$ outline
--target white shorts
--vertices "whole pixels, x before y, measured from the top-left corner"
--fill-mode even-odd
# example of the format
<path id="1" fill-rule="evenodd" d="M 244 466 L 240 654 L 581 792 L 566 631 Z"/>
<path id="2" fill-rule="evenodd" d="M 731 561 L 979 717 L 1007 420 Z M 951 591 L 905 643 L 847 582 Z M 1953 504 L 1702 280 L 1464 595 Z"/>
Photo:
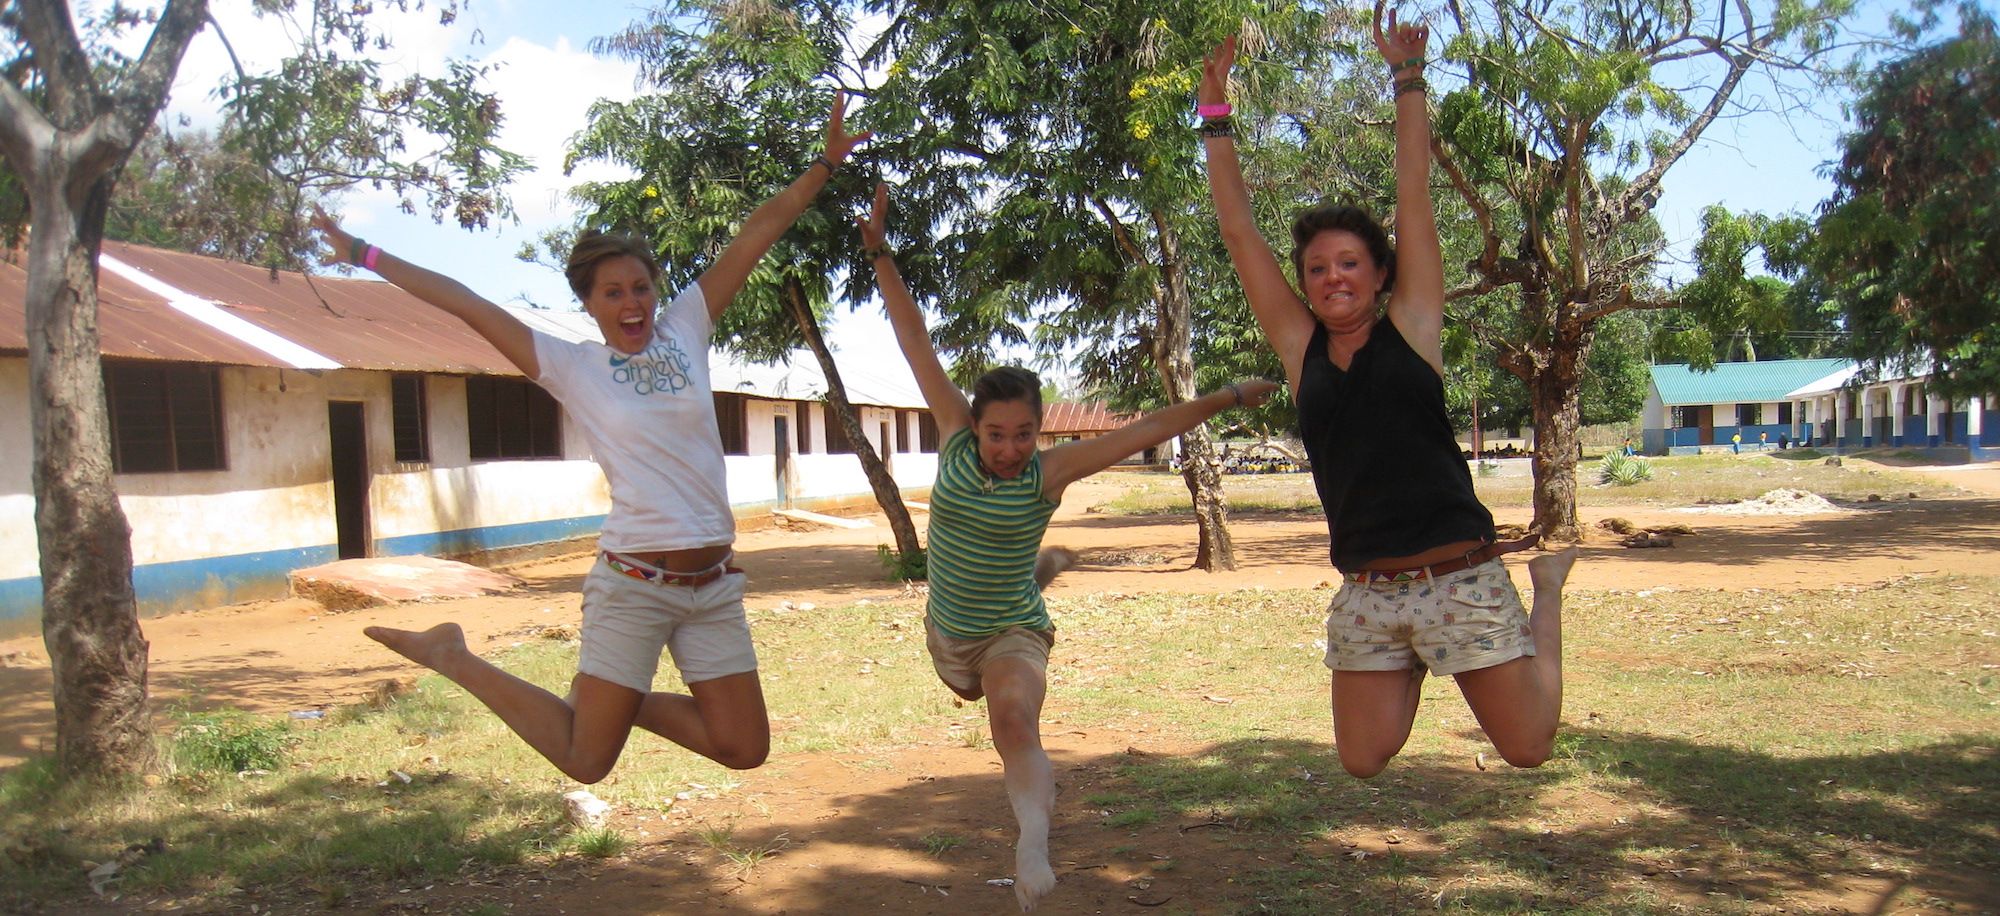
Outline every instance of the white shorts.
<path id="1" fill-rule="evenodd" d="M 639 691 L 651 692 L 663 645 L 670 653 L 683 681 L 690 684 L 757 670 L 757 663 L 743 604 L 747 576 L 734 571 L 698 586 L 663 584 L 635 578 L 610 568 L 601 554 L 583 584 L 583 618 L 578 672 Z"/>

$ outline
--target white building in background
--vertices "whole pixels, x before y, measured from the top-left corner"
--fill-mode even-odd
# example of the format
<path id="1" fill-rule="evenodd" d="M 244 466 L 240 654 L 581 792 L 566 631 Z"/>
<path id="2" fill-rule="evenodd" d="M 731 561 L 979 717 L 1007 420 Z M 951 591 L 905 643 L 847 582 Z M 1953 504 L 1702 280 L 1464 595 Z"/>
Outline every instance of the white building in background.
<path id="1" fill-rule="evenodd" d="M 514 552 L 547 551 L 595 535 L 609 507 L 608 488 L 584 441 L 555 402 L 463 324 L 386 283 L 279 272 L 193 255 L 107 242 L 100 280 L 100 323 L 117 490 L 133 530 L 134 581 L 143 615 L 284 595 L 289 571 L 342 558 L 418 554 L 475 559 Z M 801 350 L 789 365 L 750 366 L 714 353 L 710 366 L 732 502 L 741 518 L 779 506 L 823 507 L 873 503 L 872 489 L 822 398 L 827 386 L 814 358 Z M 0 262 L 0 638 L 38 630 L 41 596 L 32 488 L 23 265 Z M 906 494 L 926 493 L 936 473 L 936 427 L 906 367 L 840 365 L 865 434 Z M 543 332 L 580 341 L 600 339 L 588 315 L 516 308 L 516 314 Z"/>

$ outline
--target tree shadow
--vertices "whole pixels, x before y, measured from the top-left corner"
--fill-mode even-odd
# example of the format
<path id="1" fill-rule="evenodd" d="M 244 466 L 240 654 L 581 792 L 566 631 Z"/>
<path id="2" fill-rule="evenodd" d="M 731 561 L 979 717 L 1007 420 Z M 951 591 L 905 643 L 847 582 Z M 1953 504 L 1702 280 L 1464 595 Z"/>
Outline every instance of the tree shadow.
<path id="1" fill-rule="evenodd" d="M 1936 898 L 1975 906 L 1999 898 L 2000 759 L 1990 738 L 1961 738 L 1906 750 L 1795 758 L 1645 734 L 1582 730 L 1565 733 L 1556 763 L 1536 770 L 1476 769 L 1439 754 L 1407 754 L 1373 781 L 1344 776 L 1328 745 L 1287 739 L 1223 741 L 1185 754 L 1051 750 L 1060 785 L 1050 846 L 1059 884 L 1041 911 L 1072 914 L 1158 907 L 1157 912 L 1377 913 L 1445 907 L 1497 911 L 1591 908 L 1656 913 L 1816 901 L 1844 880 L 1853 888 L 1833 902 L 1842 911 L 1882 906 L 1907 883 Z M 759 776 L 670 827 L 662 816 L 637 847 L 612 861 L 564 857 L 550 864 L 509 866 L 509 853 L 559 835 L 552 796 L 441 773 L 386 790 L 368 781 L 303 776 L 280 780 L 253 802 L 285 822 L 282 829 L 256 817 L 181 813 L 122 827 L 132 837 L 212 834 L 234 846 L 264 844 L 248 884 L 227 903 L 302 912 L 330 909 L 455 912 L 498 906 L 511 913 L 602 912 L 1014 912 L 1012 891 L 988 882 L 1012 875 L 1012 817 L 996 765 L 937 775 L 895 767 L 895 752 L 776 762 L 852 774 L 827 791 L 766 794 Z M 470 843 L 464 826 L 497 811 L 517 822 Z M 378 806 L 327 810 L 327 796 L 386 792 Z M 1869 863 L 1884 849 L 1923 863 L 1906 876 Z M 325 857 L 311 882 L 293 878 L 307 856 Z M 275 841 L 309 836 L 305 849 Z"/>

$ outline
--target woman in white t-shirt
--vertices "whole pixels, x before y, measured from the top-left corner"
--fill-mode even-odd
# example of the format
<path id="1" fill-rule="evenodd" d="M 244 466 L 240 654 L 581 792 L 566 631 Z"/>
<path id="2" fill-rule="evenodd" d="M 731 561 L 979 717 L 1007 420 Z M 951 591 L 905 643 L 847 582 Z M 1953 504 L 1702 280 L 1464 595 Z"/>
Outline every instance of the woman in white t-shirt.
<path id="1" fill-rule="evenodd" d="M 397 259 L 347 234 L 322 214 L 313 221 L 336 253 L 466 322 L 523 372 L 552 393 L 582 430 L 610 485 L 612 506 L 598 541 L 602 554 L 584 583 L 582 646 L 571 694 L 565 699 L 511 675 L 469 652 L 459 626 L 448 622 L 420 632 L 370 626 L 366 635 L 464 687 L 569 777 L 591 784 L 607 775 L 636 725 L 732 768 L 756 768 L 769 754 L 769 726 L 743 606 L 744 575 L 729 565 L 734 532 L 709 381 L 707 351 L 713 324 L 736 295 L 757 262 L 813 201 L 819 190 L 867 133 L 852 135 L 843 130 L 844 98 L 837 95 L 827 128 L 824 154 L 785 190 L 756 209 L 711 267 L 663 308 L 658 304 L 659 267 L 646 245 L 626 237 L 589 232 L 577 241 L 566 270 L 571 287 L 598 325 L 604 343 L 577 344 L 541 334 L 452 279 Z M 691 696 L 650 689 L 663 645 L 671 652 Z"/>

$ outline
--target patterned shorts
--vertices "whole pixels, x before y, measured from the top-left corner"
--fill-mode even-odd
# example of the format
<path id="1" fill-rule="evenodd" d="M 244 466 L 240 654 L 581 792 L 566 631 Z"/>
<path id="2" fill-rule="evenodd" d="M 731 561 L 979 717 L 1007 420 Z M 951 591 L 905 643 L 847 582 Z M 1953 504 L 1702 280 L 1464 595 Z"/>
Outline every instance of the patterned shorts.
<path id="1" fill-rule="evenodd" d="M 1527 615 L 1517 591 L 1498 558 L 1457 572 L 1405 582 L 1357 583 L 1345 580 L 1330 604 L 1327 622 L 1327 646 L 1324 662 L 1330 669 L 1353 671 L 1407 670 L 1419 662 L 1441 676 L 1490 667 L 1535 653 Z"/>

